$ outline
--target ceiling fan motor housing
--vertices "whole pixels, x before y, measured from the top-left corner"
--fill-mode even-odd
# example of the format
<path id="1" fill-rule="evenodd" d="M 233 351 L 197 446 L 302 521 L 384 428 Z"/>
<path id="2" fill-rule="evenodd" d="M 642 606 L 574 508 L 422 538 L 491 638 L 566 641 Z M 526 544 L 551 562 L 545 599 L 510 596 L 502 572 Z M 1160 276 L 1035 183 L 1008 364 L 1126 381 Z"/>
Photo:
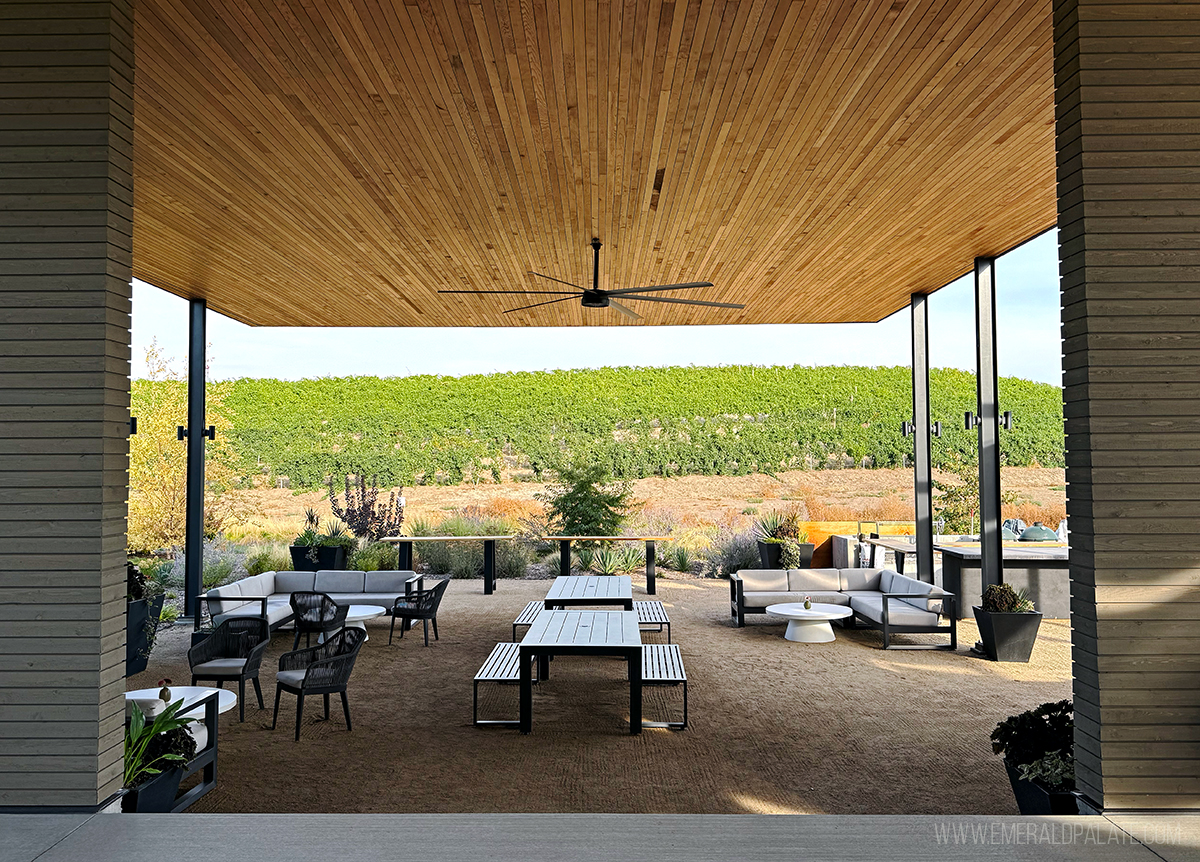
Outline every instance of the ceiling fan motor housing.
<path id="1" fill-rule="evenodd" d="M 582 306 L 586 308 L 607 308 L 610 304 L 609 298 L 605 293 L 595 290 L 584 290 L 582 298 Z"/>

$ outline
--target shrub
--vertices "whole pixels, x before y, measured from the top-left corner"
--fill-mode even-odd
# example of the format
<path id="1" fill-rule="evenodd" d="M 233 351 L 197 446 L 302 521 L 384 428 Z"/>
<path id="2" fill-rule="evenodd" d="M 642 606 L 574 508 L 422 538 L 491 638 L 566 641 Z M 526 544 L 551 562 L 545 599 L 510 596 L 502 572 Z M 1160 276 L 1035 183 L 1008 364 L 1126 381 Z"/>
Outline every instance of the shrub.
<path id="1" fill-rule="evenodd" d="M 742 569 L 759 568 L 760 558 L 754 533 L 749 531 L 736 532 L 728 528 L 723 528 L 708 549 L 702 553 L 703 572 L 706 577 L 726 577 Z"/>
<path id="2" fill-rule="evenodd" d="M 631 503 L 630 486 L 628 482 L 615 482 L 604 465 L 589 462 L 581 466 L 566 466 L 559 472 L 558 481 L 547 488 L 546 492 L 536 497 L 545 504 L 549 519 L 563 535 L 618 535 L 628 515 Z"/>
<path id="3" fill-rule="evenodd" d="M 271 571 L 289 571 L 293 569 L 290 553 L 275 547 L 257 550 L 248 555 L 244 564 L 248 575 L 252 576 Z"/>
<path id="4" fill-rule="evenodd" d="M 349 554 L 347 565 L 349 569 L 360 571 L 395 571 L 398 567 L 398 549 L 395 544 L 384 542 L 373 542 Z"/>
<path id="5" fill-rule="evenodd" d="M 373 478 L 369 487 L 363 474 L 359 472 L 354 483 L 349 475 L 345 476 L 344 492 L 345 506 L 340 505 L 335 494 L 332 476 L 328 481 L 329 498 L 333 514 L 342 520 L 357 538 L 375 541 L 385 537 L 399 535 L 404 518 L 403 496 L 398 496 L 396 491 L 392 490 L 386 502 L 379 501 L 378 477 Z"/>
<path id="6" fill-rule="evenodd" d="M 999 723 L 991 734 L 993 752 L 1003 755 L 1008 764 L 1017 768 L 1039 764 L 1039 770 L 1050 772 L 1054 765 L 1043 763 L 1048 755 L 1059 754 L 1064 758 L 1073 757 L 1073 704 L 1069 699 L 1057 702 L 1046 702 L 1034 709 L 1011 717 Z"/>
<path id="7" fill-rule="evenodd" d="M 1034 606 L 1025 589 L 1017 591 L 1009 583 L 989 585 L 984 591 L 982 597 L 982 609 L 992 613 L 1021 613 L 1034 611 Z"/>
<path id="8" fill-rule="evenodd" d="M 588 545 L 583 543 L 573 543 L 573 554 L 575 567 L 585 571 L 591 571 L 593 567 L 596 550 Z"/>
<path id="9" fill-rule="evenodd" d="M 169 625 L 173 624 L 178 618 L 180 614 L 179 609 L 175 606 L 164 603 L 160 615 L 160 622 Z"/>
<path id="10" fill-rule="evenodd" d="M 234 565 L 230 559 L 220 559 L 210 563 L 206 562 L 203 567 L 202 583 L 205 590 L 221 586 L 232 580 Z"/>
<path id="11" fill-rule="evenodd" d="M 466 578 L 481 577 L 483 569 L 483 545 L 480 541 L 458 542 L 439 542 L 417 543 L 414 547 L 414 565 L 419 565 L 434 574 L 448 574 L 454 578 Z M 409 523 L 410 534 L 416 536 L 463 536 L 510 535 L 520 532 L 509 520 L 485 514 L 480 510 L 469 508 L 449 516 L 435 526 L 427 519 L 415 519 Z M 532 556 L 527 545 L 520 540 L 496 542 L 496 578 L 523 578 Z"/>

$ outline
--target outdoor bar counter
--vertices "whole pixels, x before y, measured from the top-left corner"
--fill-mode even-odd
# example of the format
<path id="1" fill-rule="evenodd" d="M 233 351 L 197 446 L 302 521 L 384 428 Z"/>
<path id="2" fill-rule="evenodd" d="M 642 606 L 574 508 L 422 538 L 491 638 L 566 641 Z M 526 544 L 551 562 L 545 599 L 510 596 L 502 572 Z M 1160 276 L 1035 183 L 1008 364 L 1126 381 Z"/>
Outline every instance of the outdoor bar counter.
<path id="1" fill-rule="evenodd" d="M 1070 617 L 1070 588 L 1067 545 L 1057 543 L 1003 543 L 1003 560 L 1004 582 L 1018 590 L 1025 589 L 1039 611 L 1048 619 L 1066 619 Z M 941 586 L 960 597 L 957 603 L 959 618 L 973 619 L 972 606 L 980 603 L 982 593 L 979 543 L 938 543 L 934 550 L 942 554 Z"/>

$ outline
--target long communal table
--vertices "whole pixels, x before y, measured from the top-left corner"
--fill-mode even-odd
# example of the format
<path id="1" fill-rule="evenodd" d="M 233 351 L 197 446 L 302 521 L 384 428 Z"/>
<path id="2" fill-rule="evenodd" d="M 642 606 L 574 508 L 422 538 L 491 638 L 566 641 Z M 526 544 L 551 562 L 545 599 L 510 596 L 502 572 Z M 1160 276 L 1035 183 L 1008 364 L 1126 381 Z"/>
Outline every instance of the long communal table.
<path id="1" fill-rule="evenodd" d="M 493 595 L 495 588 L 495 560 L 496 542 L 502 540 L 511 540 L 519 537 L 508 535 L 506 536 L 423 536 L 419 537 L 405 536 L 384 537 L 382 541 L 396 544 L 398 551 L 398 569 L 411 572 L 413 563 L 413 542 L 478 541 L 482 541 L 484 554 L 483 565 L 484 595 Z"/>
<path id="2" fill-rule="evenodd" d="M 618 605 L 628 612 L 633 610 L 632 582 L 630 576 L 603 576 L 562 576 L 556 577 L 544 600 L 545 609 L 550 610 L 567 607 Z"/>
<path id="3" fill-rule="evenodd" d="M 618 541 L 627 542 L 632 541 L 645 542 L 646 558 L 645 572 L 646 576 L 646 591 L 648 595 L 656 595 L 656 541 L 673 541 L 671 536 L 546 536 L 546 541 L 558 541 L 560 546 L 560 571 L 569 573 L 571 561 L 570 545 L 571 541 L 598 541 L 609 542 Z"/>
<path id="4" fill-rule="evenodd" d="M 630 734 L 639 734 L 642 728 L 642 642 L 636 613 L 629 610 L 546 610 L 538 614 L 520 644 L 520 732 L 528 735 L 532 729 L 532 661 L 537 660 L 539 684 L 549 678 L 550 656 L 557 655 L 615 656 L 626 659 L 630 689 Z"/>

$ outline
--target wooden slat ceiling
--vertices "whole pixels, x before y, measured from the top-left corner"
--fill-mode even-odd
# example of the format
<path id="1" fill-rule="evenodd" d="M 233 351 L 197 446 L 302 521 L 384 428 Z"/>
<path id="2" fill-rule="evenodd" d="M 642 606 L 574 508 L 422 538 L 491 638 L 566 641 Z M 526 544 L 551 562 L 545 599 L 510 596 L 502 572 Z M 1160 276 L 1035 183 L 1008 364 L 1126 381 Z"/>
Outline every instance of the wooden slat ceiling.
<path id="1" fill-rule="evenodd" d="M 1051 4 L 1046 0 L 864 0 L 649 2 L 300 0 L 137 0 L 135 275 L 249 324 L 448 326 L 626 324 L 616 310 L 584 310 L 574 300 L 510 315 L 502 311 L 540 298 L 438 295 L 437 289 L 555 289 L 525 272 L 532 269 L 580 285 L 591 284 L 591 237 L 602 240 L 601 288 L 707 280 L 716 286 L 686 293 L 691 298 L 746 303 L 745 311 L 629 302 L 651 324 L 844 322 L 877 320 L 970 270 L 974 256 L 999 254 L 1055 222 Z"/>

